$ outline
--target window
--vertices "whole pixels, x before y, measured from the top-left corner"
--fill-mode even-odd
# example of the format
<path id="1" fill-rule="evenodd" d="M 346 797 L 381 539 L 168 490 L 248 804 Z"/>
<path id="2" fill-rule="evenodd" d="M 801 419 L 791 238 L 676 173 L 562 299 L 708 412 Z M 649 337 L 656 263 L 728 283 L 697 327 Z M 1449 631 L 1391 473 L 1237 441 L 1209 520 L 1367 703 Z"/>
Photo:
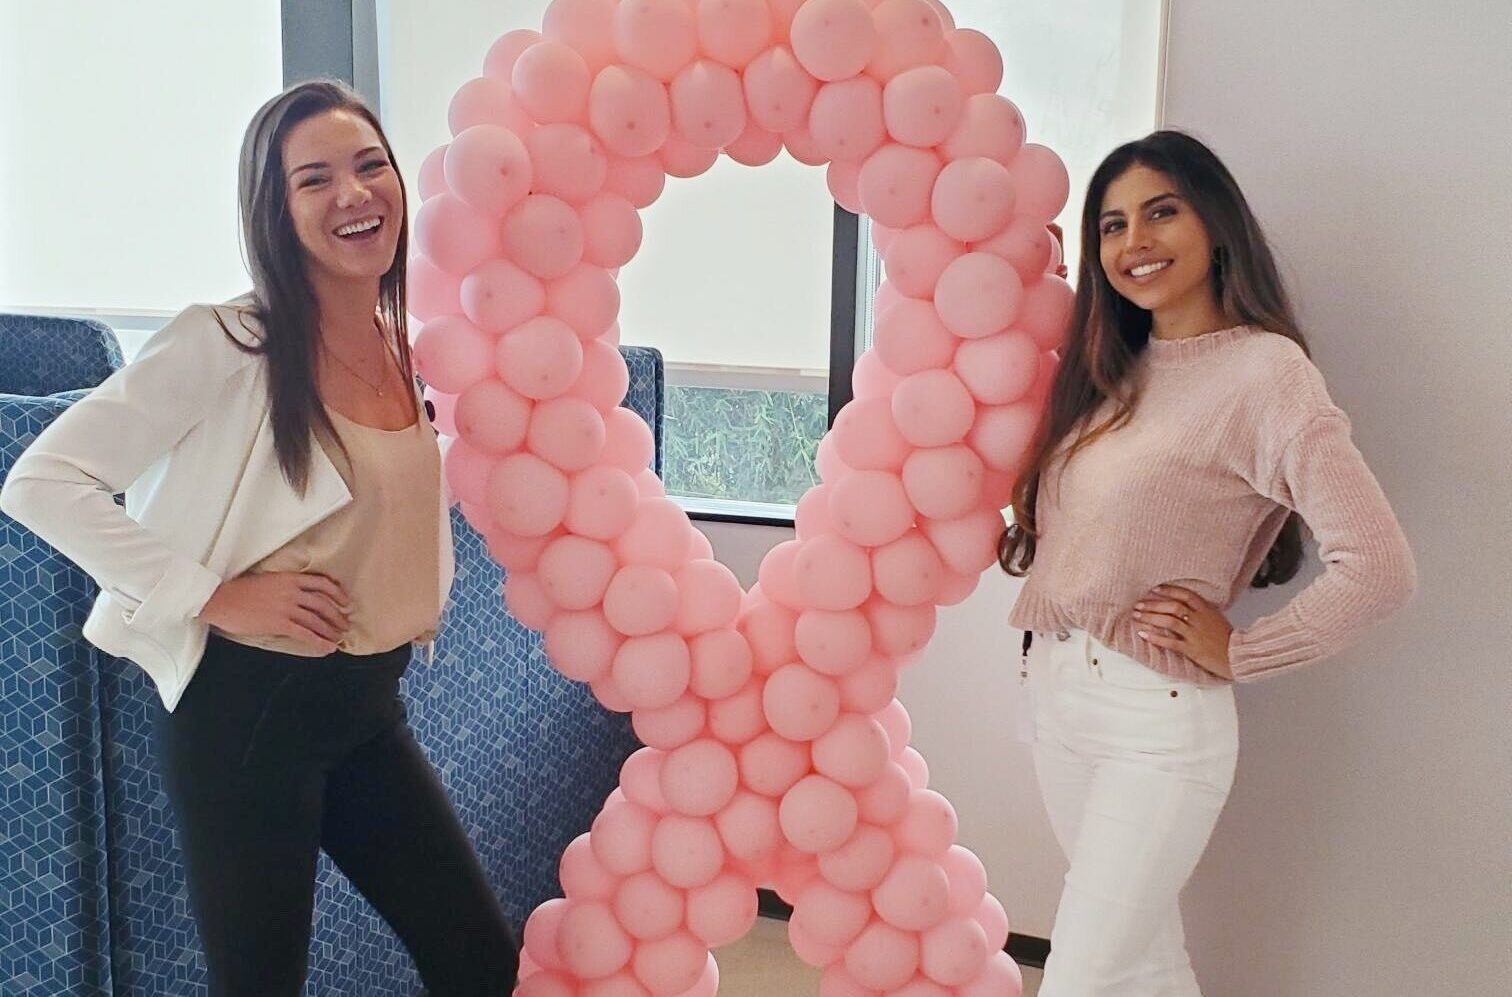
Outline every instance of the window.
<path id="1" fill-rule="evenodd" d="M 280 88 L 282 76 L 280 11 L 277 3 L 206 4 L 195 0 L 163 0 L 149 5 L 58 1 L 0 4 L 0 309 L 97 316 L 116 327 L 130 353 L 169 316 L 190 302 L 230 298 L 249 286 L 239 252 L 236 188 L 237 159 L 243 130 L 255 109 Z"/>

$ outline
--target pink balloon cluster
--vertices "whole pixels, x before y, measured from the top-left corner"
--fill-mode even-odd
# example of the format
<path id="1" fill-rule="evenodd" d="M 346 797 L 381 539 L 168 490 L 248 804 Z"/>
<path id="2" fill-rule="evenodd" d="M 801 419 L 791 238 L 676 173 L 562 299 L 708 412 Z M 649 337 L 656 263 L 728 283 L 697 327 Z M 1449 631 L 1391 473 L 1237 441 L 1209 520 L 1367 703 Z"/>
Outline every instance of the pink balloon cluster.
<path id="1" fill-rule="evenodd" d="M 936 626 L 936 607 L 964 600 L 993 558 L 1015 474 L 1036 426 L 1071 302 L 1046 225 L 1066 203 L 1068 175 L 1052 151 L 1024 143 L 1024 121 L 1012 103 L 997 95 L 1002 59 L 985 35 L 958 28 L 936 0 L 554 0 L 541 29 L 506 33 L 450 105 L 451 140 L 422 165 L 409 308 L 421 323 L 414 352 L 450 446 L 445 473 L 466 514 L 509 574 L 503 597 L 517 619 L 542 632 L 552 665 L 632 720 L 643 743 L 593 825 L 561 857 L 563 897 L 540 906 L 526 924 L 522 997 L 710 997 L 719 977 L 710 949 L 741 938 L 756 918 L 756 886 L 770 882 L 796 908 L 789 930 L 797 954 L 823 971 L 824 997 L 1018 994 L 1019 971 L 1003 951 L 1009 923 L 978 859 L 955 843 L 956 813 L 933 791 L 896 692 L 899 669 L 916 659 Z M 617 269 L 633 257 L 643 237 L 638 211 L 656 201 L 668 176 L 694 177 L 724 154 L 754 167 L 784 149 L 805 163 L 825 164 L 836 201 L 871 217 L 888 276 L 878 295 L 875 346 L 855 367 L 854 396 L 819 447 L 820 483 L 800 501 L 795 539 L 772 549 L 746 593 L 649 469 L 654 441 L 644 421 L 619 405 L 628 384 L 619 344 Z"/>

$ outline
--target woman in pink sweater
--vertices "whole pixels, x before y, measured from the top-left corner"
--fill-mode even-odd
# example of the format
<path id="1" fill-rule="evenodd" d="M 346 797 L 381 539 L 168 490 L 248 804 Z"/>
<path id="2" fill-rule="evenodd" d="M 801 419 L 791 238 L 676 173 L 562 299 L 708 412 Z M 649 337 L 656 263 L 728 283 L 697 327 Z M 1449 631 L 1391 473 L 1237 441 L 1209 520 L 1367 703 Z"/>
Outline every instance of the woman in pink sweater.
<path id="1" fill-rule="evenodd" d="M 1028 577 L 1010 620 L 1025 632 L 1025 673 L 1034 704 L 1034 760 L 1054 830 L 1070 862 L 1040 997 L 1190 997 L 1201 994 L 1186 953 L 1177 897 L 1203 852 L 1232 784 L 1238 750 L 1233 685 L 1320 660 L 1405 603 L 1416 585 L 1412 555 L 1382 491 L 1351 440 L 1349 420 L 1331 401 L 1299 330 L 1264 236 L 1234 179 L 1209 149 L 1189 136 L 1165 130 L 1115 150 L 1093 174 L 1085 201 L 1076 306 L 1036 448 L 1019 479 L 1012 524 L 998 551 L 1005 571 Z M 1300 518 L 1317 538 L 1325 570 L 1278 612 L 1239 630 L 1224 615 L 1245 588 L 1283 583 L 1296 576 L 1302 556 Z"/>

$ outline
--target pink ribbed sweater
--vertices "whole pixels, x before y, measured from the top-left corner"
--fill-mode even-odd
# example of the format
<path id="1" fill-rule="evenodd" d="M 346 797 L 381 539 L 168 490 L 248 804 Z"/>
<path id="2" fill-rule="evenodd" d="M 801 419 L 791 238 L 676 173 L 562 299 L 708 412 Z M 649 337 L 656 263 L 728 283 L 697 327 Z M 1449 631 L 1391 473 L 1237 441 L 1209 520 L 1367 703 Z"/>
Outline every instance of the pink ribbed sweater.
<path id="1" fill-rule="evenodd" d="M 1318 541 L 1326 571 L 1278 612 L 1232 634 L 1229 656 L 1236 679 L 1249 680 L 1322 659 L 1340 650 L 1366 627 L 1403 605 L 1415 588 L 1415 567 L 1409 547 L 1380 487 L 1351 440 L 1349 419 L 1330 400 L 1320 374 L 1297 345 L 1284 337 L 1245 326 L 1182 340 L 1152 340 L 1133 373 L 1143 390 L 1130 422 L 1083 449 L 1069 464 L 1057 462 L 1041 481 L 1037 511 L 1040 536 L 1035 561 L 1009 620 L 1021 630 L 1083 629 L 1109 647 L 1174 677 L 1210 686 L 1222 681 L 1179 653 L 1158 648 L 1138 638 L 1132 605 L 1160 583 L 1183 584 L 1225 611 L 1248 586 L 1291 509 L 1299 512 Z"/>

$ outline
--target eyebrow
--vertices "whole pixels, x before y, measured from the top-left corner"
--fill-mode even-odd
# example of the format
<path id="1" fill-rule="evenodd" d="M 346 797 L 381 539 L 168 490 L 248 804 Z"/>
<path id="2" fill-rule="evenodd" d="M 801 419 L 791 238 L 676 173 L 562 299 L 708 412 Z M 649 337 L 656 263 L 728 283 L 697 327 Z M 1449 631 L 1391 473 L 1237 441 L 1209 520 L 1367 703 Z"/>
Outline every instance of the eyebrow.
<path id="1" fill-rule="evenodd" d="M 331 164 L 321 161 L 306 163 L 291 170 L 289 175 L 292 176 L 306 170 L 319 169 L 329 169 Z M 384 152 L 380 146 L 375 145 L 364 148 L 354 155 L 354 159 L 360 158 L 374 152 Z"/>
<path id="2" fill-rule="evenodd" d="M 1165 192 L 1147 200 L 1140 206 L 1141 210 L 1146 209 L 1159 202 L 1166 199 L 1179 199 L 1179 195 L 1173 192 Z M 1102 213 L 1099 217 L 1100 220 L 1116 215 L 1123 215 L 1122 211 L 1118 209 L 1114 209 Z"/>

